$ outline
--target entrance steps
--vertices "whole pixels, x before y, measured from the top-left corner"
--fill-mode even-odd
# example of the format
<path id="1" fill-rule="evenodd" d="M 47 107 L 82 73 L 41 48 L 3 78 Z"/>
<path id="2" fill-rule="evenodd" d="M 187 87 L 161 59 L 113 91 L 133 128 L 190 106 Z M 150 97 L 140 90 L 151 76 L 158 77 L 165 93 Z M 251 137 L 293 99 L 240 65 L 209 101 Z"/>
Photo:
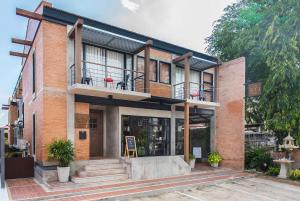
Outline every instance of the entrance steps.
<path id="1" fill-rule="evenodd" d="M 72 181 L 79 184 L 86 183 L 94 183 L 94 182 L 106 184 L 104 183 L 110 183 L 115 181 L 117 182 L 128 179 L 128 175 L 125 168 L 121 163 L 119 159 L 103 159 L 101 160 L 90 160 L 87 165 L 83 166 L 78 172 L 77 170 L 77 175 L 72 177 Z"/>

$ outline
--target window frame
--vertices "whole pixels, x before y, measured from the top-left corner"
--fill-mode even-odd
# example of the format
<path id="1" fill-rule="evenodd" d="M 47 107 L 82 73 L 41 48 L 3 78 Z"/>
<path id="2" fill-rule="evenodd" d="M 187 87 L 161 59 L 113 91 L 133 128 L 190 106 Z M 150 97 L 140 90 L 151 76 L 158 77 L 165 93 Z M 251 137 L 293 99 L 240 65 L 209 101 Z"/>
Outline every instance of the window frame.
<path id="1" fill-rule="evenodd" d="M 158 82 L 158 73 L 159 75 L 158 68 L 159 70 L 158 63 L 159 63 L 158 60 L 150 58 L 150 62 L 151 61 L 155 62 L 155 69 L 156 71 L 155 80 L 150 79 L 151 82 Z M 142 56 L 139 56 L 138 54 L 137 59 L 137 66 L 138 64 L 138 59 L 144 59 L 142 60 L 146 59 Z M 144 67 L 145 69 L 145 66 Z"/>
<path id="2" fill-rule="evenodd" d="M 35 50 L 32 55 L 32 94 L 35 94 L 36 90 L 36 59 Z"/>
<path id="3" fill-rule="evenodd" d="M 172 71 L 171 63 L 163 61 L 159 61 L 159 66 L 158 64 L 159 68 L 159 83 L 165 84 L 169 84 L 169 85 L 172 83 L 171 80 L 172 75 L 171 77 Z M 161 63 L 166 64 L 169 66 L 169 82 L 168 83 L 166 82 L 162 82 L 161 79 L 161 75 L 160 77 L 161 73 L 161 66 L 160 65 Z"/>
<path id="4" fill-rule="evenodd" d="M 32 115 L 32 155 L 35 155 L 36 153 L 36 115 L 34 112 Z"/>

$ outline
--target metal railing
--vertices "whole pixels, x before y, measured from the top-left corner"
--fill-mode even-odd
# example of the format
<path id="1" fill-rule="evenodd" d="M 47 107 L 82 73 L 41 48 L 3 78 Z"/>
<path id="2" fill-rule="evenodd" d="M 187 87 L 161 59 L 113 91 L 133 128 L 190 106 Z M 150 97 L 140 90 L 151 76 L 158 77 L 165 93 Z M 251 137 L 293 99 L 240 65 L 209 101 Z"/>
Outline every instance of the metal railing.
<path id="1" fill-rule="evenodd" d="M 127 69 L 120 67 L 112 66 L 93 62 L 87 61 L 82 61 L 81 74 L 81 79 L 79 83 L 93 86 L 97 86 L 109 88 L 113 89 L 133 91 L 144 92 L 144 72 L 139 72 L 135 70 Z M 70 83 L 71 85 L 75 83 L 75 64 L 71 65 L 69 70 L 70 72 Z"/>
<path id="2" fill-rule="evenodd" d="M 210 86 L 204 85 L 206 84 L 201 84 L 194 82 L 190 82 L 189 85 L 189 93 L 188 98 L 202 101 L 214 102 L 214 88 Z M 173 94 L 174 98 L 179 99 L 185 99 L 184 96 L 185 89 L 184 84 L 184 82 L 182 82 L 173 85 Z"/>

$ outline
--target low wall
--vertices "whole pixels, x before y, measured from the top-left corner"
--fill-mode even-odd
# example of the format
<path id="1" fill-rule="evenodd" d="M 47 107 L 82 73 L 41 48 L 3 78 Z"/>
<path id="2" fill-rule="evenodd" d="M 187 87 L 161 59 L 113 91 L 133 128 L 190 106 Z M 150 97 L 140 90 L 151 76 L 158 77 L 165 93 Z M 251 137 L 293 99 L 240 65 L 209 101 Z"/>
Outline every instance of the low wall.
<path id="1" fill-rule="evenodd" d="M 147 179 L 161 178 L 165 177 L 190 174 L 191 173 L 191 169 L 189 165 L 179 156 L 157 156 L 153 157 L 148 157 L 132 158 L 130 159 L 131 169 L 130 175 L 132 179 L 136 180 Z"/>

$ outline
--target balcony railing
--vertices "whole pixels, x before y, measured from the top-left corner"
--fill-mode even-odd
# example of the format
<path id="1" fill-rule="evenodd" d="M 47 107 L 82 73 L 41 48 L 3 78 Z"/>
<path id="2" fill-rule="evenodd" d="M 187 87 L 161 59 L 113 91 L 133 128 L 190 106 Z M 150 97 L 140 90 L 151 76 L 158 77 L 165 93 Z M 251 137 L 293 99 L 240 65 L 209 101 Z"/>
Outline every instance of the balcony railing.
<path id="1" fill-rule="evenodd" d="M 189 97 L 186 98 L 202 101 L 214 102 L 214 89 L 212 86 L 208 86 L 204 84 L 200 84 L 195 82 L 190 82 L 189 85 L 190 90 L 189 91 Z M 174 98 L 179 99 L 184 99 L 184 82 L 182 82 L 180 83 L 174 84 L 173 87 L 174 92 L 173 94 Z"/>
<path id="2" fill-rule="evenodd" d="M 110 89 L 123 90 L 142 92 L 144 92 L 144 72 L 139 72 L 137 71 L 114 66 L 106 65 L 98 63 L 86 61 L 82 61 L 81 74 L 81 78 L 80 83 L 92 86 L 110 88 Z M 75 84 L 75 64 L 71 65 L 69 70 L 70 72 L 70 79 L 71 85 Z"/>

